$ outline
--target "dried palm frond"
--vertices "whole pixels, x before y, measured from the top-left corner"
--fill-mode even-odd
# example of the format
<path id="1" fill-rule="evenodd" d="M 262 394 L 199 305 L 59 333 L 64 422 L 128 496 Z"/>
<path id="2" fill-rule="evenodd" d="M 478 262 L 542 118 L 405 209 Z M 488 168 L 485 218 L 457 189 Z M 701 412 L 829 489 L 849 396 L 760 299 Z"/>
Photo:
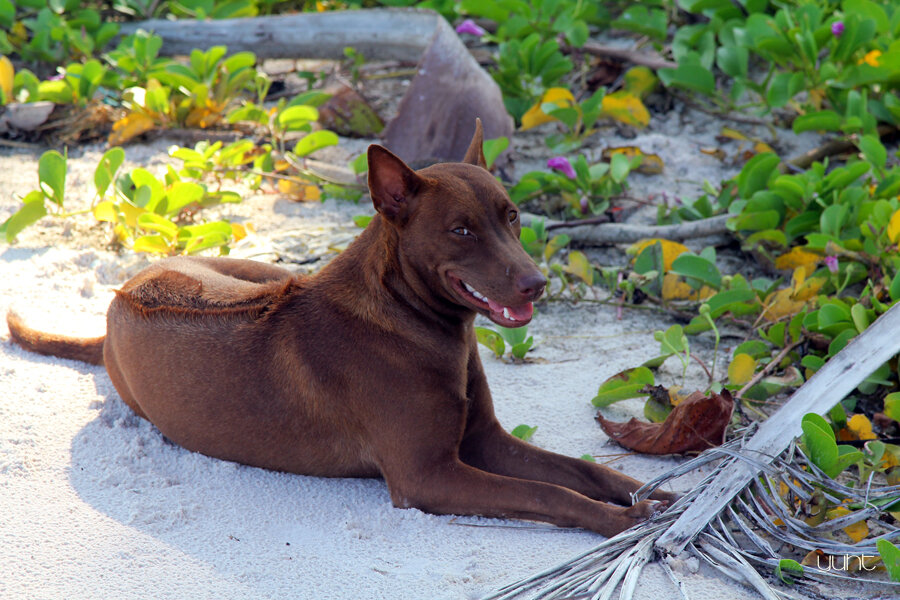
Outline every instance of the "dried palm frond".
<path id="1" fill-rule="evenodd" d="M 889 506 L 900 500 L 900 486 L 873 486 L 871 476 L 864 487 L 850 487 L 829 477 L 806 458 L 794 441 L 801 431 L 801 418 L 810 411 L 823 415 L 875 369 L 900 351 L 900 306 L 899 302 L 844 348 L 800 388 L 776 413 L 754 431 L 748 430 L 719 448 L 712 448 L 644 485 L 635 495 L 636 501 L 647 497 L 655 488 L 703 465 L 719 461 L 713 471 L 662 514 L 653 517 L 552 568 L 502 588 L 483 600 L 510 600 L 514 598 L 610 598 L 622 581 L 621 600 L 630 600 L 640 571 L 653 555 L 678 554 L 685 549 L 734 580 L 750 586 L 768 600 L 795 597 L 795 591 L 770 585 L 771 575 L 783 558 L 794 558 L 810 552 L 849 556 L 877 555 L 876 541 L 900 538 L 900 528 L 878 520 L 881 533 L 852 544 L 840 541 L 831 532 L 883 514 Z M 860 506 L 849 514 L 811 526 L 798 511 L 818 497 L 834 505 Z M 806 565 L 801 579 L 791 572 L 800 587 L 809 581 L 848 580 L 900 587 L 900 583 L 845 575 L 836 571 Z M 685 595 L 672 570 L 662 561 L 665 572 Z"/>

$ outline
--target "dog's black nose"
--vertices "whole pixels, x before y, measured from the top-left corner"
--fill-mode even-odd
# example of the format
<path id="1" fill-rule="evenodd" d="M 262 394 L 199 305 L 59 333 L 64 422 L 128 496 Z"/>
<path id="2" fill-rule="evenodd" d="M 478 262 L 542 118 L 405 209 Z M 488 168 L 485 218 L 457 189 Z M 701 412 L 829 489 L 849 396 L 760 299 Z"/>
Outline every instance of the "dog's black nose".
<path id="1" fill-rule="evenodd" d="M 536 300 L 542 294 L 547 281 L 545 277 L 539 272 L 536 272 L 524 275 L 517 278 L 516 283 L 516 288 L 519 293 L 529 301 Z"/>

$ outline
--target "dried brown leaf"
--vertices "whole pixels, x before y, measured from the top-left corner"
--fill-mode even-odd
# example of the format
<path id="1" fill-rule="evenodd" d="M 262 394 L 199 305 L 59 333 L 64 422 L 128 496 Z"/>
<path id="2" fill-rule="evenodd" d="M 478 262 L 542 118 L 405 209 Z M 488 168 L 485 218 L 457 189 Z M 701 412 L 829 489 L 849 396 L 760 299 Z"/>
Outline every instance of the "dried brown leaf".
<path id="1" fill-rule="evenodd" d="M 697 391 L 676 406 L 665 421 L 659 424 L 643 422 L 634 418 L 624 423 L 607 420 L 598 412 L 597 419 L 602 429 L 610 438 L 626 448 L 648 454 L 677 454 L 702 451 L 710 447 L 721 445 L 724 441 L 725 431 L 730 421 L 733 408 L 733 400 L 731 395 L 726 389 L 720 394 L 713 393 L 707 398 Z"/>

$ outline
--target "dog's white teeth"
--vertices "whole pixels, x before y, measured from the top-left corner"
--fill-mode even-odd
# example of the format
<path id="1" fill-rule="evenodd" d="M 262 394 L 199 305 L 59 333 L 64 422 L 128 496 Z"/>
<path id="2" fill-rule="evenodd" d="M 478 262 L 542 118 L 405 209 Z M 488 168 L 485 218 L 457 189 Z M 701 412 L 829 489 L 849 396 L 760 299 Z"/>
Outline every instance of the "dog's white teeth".
<path id="1" fill-rule="evenodd" d="M 468 284 L 462 281 L 463 285 L 468 292 L 475 294 L 477 293 L 474 288 L 473 288 Z"/>
<path id="2" fill-rule="evenodd" d="M 504 307 L 503 312 L 503 314 L 504 318 L 512 320 L 510 316 L 508 307 Z"/>
<path id="3" fill-rule="evenodd" d="M 478 299 L 483 301 L 487 301 L 487 297 L 481 294 L 476 291 L 473 291 L 473 295 Z"/>

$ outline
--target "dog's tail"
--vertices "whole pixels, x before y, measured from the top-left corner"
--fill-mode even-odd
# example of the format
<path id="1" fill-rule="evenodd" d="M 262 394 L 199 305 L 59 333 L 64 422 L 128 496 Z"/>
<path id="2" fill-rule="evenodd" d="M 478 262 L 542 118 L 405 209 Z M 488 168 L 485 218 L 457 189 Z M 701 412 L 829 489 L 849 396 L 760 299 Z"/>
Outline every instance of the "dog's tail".
<path id="1" fill-rule="evenodd" d="M 10 310 L 7 315 L 7 323 L 12 340 L 25 349 L 36 353 L 81 361 L 97 365 L 103 365 L 103 347 L 105 336 L 94 338 L 78 338 L 41 332 L 30 328 L 25 325 L 19 315 Z"/>

